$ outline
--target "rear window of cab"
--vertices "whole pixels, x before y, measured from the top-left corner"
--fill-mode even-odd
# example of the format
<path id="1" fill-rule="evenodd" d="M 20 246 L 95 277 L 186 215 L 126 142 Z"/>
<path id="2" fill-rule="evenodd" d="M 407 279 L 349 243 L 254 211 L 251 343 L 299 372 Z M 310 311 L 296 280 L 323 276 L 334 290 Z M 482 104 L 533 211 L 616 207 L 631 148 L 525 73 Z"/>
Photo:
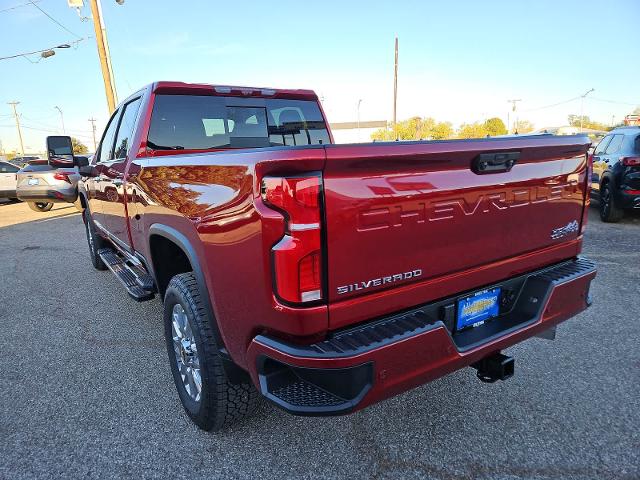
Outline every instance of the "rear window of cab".
<path id="1" fill-rule="evenodd" d="M 328 131 L 319 108 L 316 102 L 303 100 L 271 99 L 186 95 L 156 95 L 153 108 L 147 141 L 147 147 L 156 150 L 200 150 L 234 148 L 253 148 L 260 147 L 313 145 L 330 143 Z"/>

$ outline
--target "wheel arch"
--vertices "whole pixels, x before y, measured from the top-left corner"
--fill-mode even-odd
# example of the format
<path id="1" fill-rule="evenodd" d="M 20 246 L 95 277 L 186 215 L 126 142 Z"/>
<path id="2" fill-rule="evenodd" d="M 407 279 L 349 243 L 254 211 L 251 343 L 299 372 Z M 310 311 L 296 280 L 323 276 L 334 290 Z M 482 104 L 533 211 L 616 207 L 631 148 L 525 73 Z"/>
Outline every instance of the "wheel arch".
<path id="1" fill-rule="evenodd" d="M 202 300 L 215 332 L 214 337 L 228 377 L 232 383 L 243 383 L 249 374 L 233 362 L 223 342 L 217 319 L 213 310 L 210 291 L 196 251 L 189 239 L 182 233 L 174 228 L 164 224 L 156 223 L 150 226 L 147 239 L 150 256 L 148 263 L 162 299 L 169 281 L 158 277 L 158 268 L 157 259 L 154 253 L 154 238 L 161 238 L 165 241 L 169 241 L 179 249 L 188 261 L 199 287 Z"/>
<path id="2" fill-rule="evenodd" d="M 614 177 L 611 172 L 606 171 L 602 174 L 600 178 L 599 184 L 601 189 L 603 185 L 608 184 L 614 183 Z"/>

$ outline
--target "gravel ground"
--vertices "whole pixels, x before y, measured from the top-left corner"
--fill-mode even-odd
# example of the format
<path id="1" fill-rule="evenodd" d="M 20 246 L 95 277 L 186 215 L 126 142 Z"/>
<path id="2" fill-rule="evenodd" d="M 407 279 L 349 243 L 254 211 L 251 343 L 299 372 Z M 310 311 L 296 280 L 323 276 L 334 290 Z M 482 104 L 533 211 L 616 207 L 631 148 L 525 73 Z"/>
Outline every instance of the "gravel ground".
<path id="1" fill-rule="evenodd" d="M 81 219 L 72 207 L 58 207 L 46 214 L 31 212 L 25 204 L 0 204 L 0 325 L 5 333 L 0 339 L 0 478 L 92 478 L 126 477 L 149 478 L 327 478 L 540 479 L 639 479 L 640 471 L 640 214 L 614 225 L 602 224 L 592 208 L 584 253 L 599 263 L 599 273 L 593 287 L 594 307 L 559 327 L 556 341 L 533 339 L 508 350 L 516 359 L 516 376 L 508 381 L 488 386 L 476 380 L 472 369 L 466 369 L 355 414 L 337 418 L 297 418 L 264 403 L 253 417 L 222 433 L 204 433 L 193 426 L 183 412 L 174 389 L 163 344 L 160 301 L 134 303 L 109 272 L 97 272 L 90 266 Z"/>

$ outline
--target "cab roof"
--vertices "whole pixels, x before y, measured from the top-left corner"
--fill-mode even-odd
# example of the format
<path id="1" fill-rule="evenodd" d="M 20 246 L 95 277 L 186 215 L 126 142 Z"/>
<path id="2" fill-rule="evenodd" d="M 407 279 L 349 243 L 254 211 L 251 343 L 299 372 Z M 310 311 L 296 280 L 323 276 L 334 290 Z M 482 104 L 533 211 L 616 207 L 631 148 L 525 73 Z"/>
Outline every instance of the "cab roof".
<path id="1" fill-rule="evenodd" d="M 150 85 L 152 92 L 158 94 L 206 95 L 219 96 L 255 97 L 264 98 L 280 98 L 317 101 L 318 98 L 314 91 L 302 89 L 279 89 L 256 87 L 250 87 L 193 83 L 178 82 L 172 81 L 158 81 Z"/>

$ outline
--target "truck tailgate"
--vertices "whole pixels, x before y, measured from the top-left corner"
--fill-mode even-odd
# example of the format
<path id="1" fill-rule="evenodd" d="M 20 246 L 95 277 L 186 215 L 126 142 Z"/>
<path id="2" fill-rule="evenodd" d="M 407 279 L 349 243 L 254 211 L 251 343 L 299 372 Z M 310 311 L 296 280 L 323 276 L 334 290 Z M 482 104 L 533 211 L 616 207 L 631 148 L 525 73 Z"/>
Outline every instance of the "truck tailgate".
<path id="1" fill-rule="evenodd" d="M 586 136 L 529 136 L 435 142 L 418 142 L 328 146 L 324 180 L 326 209 L 328 289 L 330 302 L 350 301 L 358 297 L 421 282 L 562 244 L 577 239 L 580 230 L 586 191 L 586 152 L 590 142 Z M 479 161 L 488 160 L 502 162 L 514 160 L 515 164 L 510 169 L 505 165 L 503 171 L 479 172 Z M 450 294 L 458 293 L 452 285 Z"/>

